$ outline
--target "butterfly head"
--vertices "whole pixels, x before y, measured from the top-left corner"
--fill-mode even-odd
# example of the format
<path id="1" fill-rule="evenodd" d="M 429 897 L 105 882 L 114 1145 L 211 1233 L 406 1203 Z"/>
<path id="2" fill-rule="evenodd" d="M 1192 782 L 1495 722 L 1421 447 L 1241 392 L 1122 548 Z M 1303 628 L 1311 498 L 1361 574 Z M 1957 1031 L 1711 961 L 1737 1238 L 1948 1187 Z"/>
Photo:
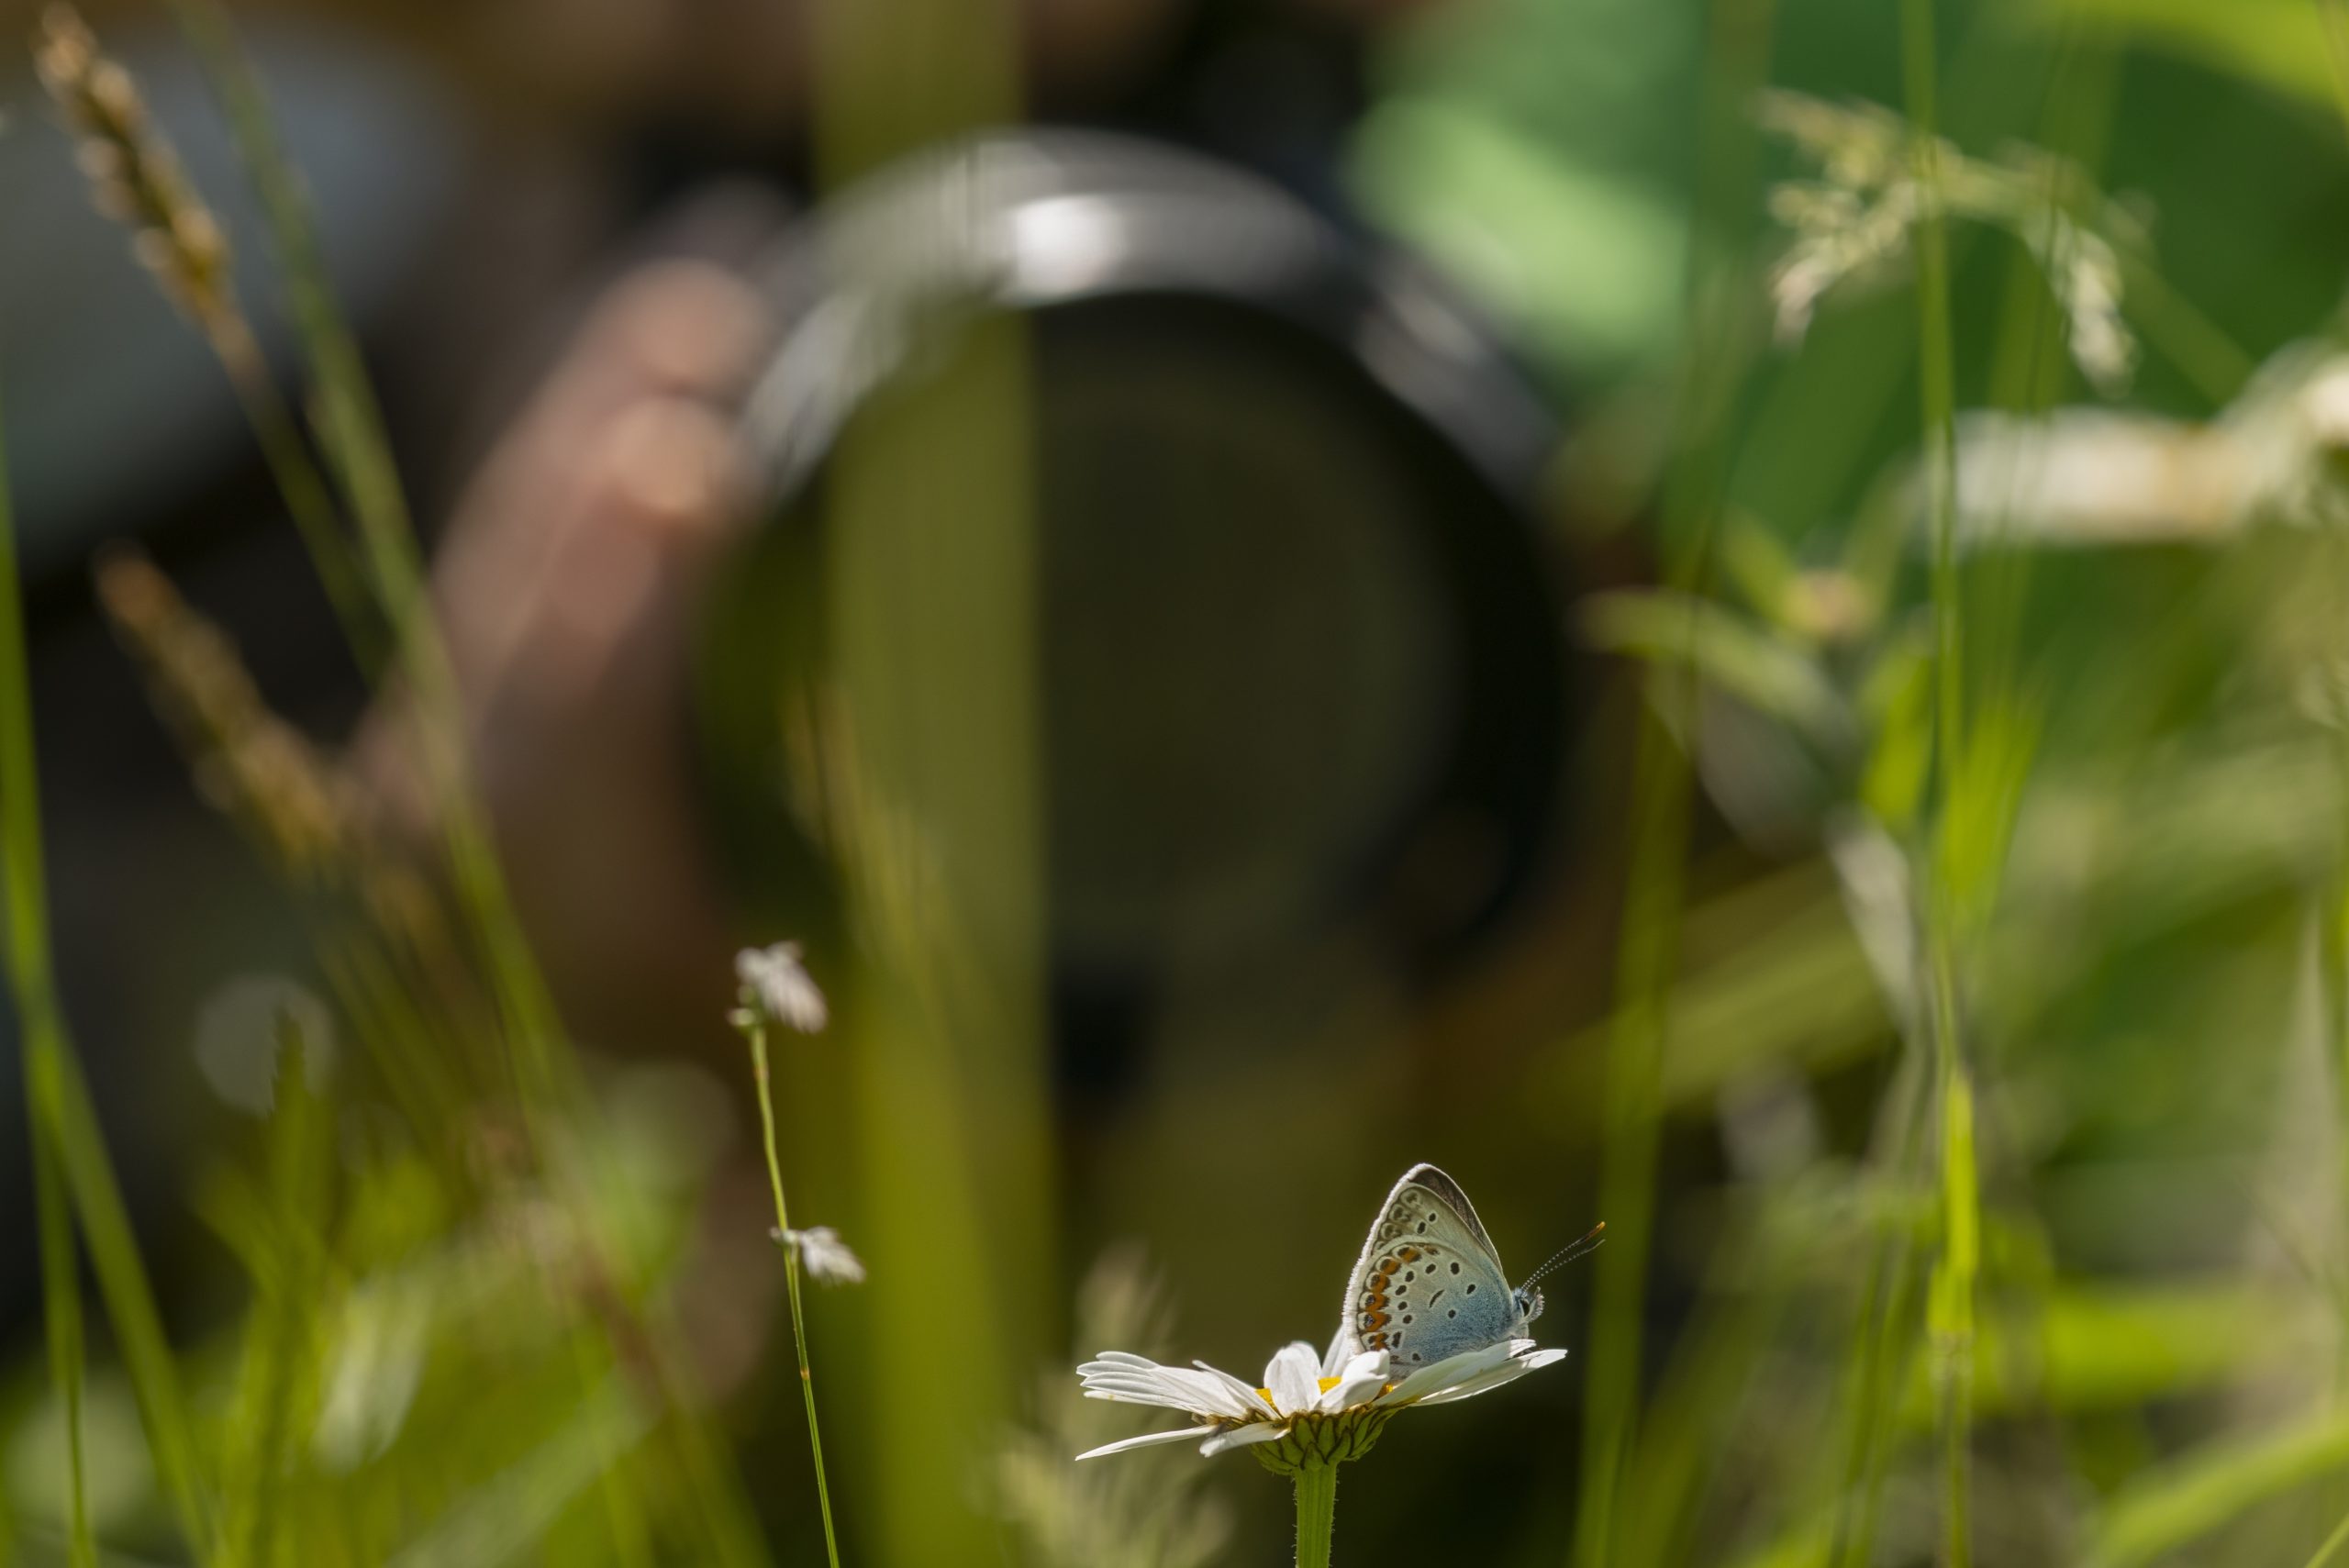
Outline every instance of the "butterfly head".
<path id="1" fill-rule="evenodd" d="M 1542 1314 L 1545 1305 L 1543 1294 L 1538 1285 L 1530 1283 L 1517 1287 L 1513 1294 L 1515 1306 L 1520 1329 L 1528 1327 Z"/>

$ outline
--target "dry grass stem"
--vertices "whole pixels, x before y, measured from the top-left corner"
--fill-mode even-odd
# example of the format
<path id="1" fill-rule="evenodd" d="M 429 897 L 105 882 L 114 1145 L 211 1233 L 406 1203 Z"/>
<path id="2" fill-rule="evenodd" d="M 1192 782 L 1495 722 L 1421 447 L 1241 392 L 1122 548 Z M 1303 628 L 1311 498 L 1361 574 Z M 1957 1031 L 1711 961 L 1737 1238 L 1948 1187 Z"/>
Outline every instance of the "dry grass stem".
<path id="1" fill-rule="evenodd" d="M 156 703 L 190 757 L 199 786 L 208 800 L 245 828 L 279 869 L 305 888 L 354 896 L 374 926 L 417 951 L 433 951 L 445 944 L 445 924 L 428 880 L 396 850 L 373 794 L 269 706 L 227 636 L 187 605 L 165 575 L 142 555 L 126 550 L 108 554 L 95 573 L 100 600 L 119 636 L 148 674 Z"/>

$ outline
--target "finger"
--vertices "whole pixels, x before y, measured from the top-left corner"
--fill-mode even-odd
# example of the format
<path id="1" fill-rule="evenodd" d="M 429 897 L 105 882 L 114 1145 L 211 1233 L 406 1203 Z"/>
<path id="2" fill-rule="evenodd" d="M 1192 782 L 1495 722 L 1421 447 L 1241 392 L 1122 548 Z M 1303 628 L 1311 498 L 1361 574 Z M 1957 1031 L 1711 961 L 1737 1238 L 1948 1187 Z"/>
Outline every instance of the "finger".
<path id="1" fill-rule="evenodd" d="M 716 399 L 731 398 L 747 380 L 765 345 L 766 312 L 758 295 L 740 278 L 718 265 L 693 260 L 669 260 L 648 264 L 614 287 L 585 324 L 565 366 L 594 367 L 596 374 L 579 376 L 583 384 L 617 384 L 624 400 L 648 395 L 696 395 Z"/>
<path id="2" fill-rule="evenodd" d="M 499 446 L 464 499 L 438 565 L 443 606 L 462 663 L 495 666 L 511 651 L 514 598 L 543 573 L 590 508 L 608 503 L 609 473 L 597 466 L 599 444 L 626 410 L 651 400 L 700 399 L 729 404 L 752 372 L 764 340 L 764 311 L 752 291 L 732 274 L 706 262 L 667 261 L 650 266 L 616 287 L 596 311 L 573 346 Z"/>
<path id="3" fill-rule="evenodd" d="M 543 713 L 560 713 L 611 695 L 615 669 L 625 662 L 638 689 L 673 671 L 685 641 L 685 606 L 733 526 L 740 503 L 739 451 L 732 426 L 707 404 L 680 397 L 648 398 L 614 415 L 592 443 L 582 505 L 573 525 L 555 546 L 532 596 L 511 675 L 517 698 Z"/>

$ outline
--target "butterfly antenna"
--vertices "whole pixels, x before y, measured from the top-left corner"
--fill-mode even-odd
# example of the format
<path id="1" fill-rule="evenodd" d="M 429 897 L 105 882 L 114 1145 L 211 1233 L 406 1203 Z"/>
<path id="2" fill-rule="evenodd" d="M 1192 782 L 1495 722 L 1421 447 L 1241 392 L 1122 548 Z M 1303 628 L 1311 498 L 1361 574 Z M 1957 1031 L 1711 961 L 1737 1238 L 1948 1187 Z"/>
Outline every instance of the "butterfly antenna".
<path id="1" fill-rule="evenodd" d="M 1520 1286 L 1520 1290 L 1530 1287 L 1554 1270 L 1590 1254 L 1604 1243 L 1606 1226 L 1603 1220 L 1584 1236 L 1563 1249 L 1533 1272 Z"/>

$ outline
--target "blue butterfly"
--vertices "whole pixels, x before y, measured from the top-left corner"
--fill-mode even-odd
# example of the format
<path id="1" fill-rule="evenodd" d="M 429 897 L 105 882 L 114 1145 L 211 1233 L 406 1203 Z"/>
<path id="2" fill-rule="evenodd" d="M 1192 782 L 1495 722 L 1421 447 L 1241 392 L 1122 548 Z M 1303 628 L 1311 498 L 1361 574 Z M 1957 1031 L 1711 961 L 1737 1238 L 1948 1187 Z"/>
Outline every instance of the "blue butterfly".
<path id="1" fill-rule="evenodd" d="M 1348 1282 L 1342 1318 L 1349 1353 L 1386 1350 L 1397 1369 L 1433 1363 L 1504 1340 L 1524 1338 L 1545 1305 L 1536 1281 L 1555 1268 L 1595 1249 L 1603 1238 L 1603 1223 L 1512 1289 L 1490 1240 L 1459 1184 L 1433 1164 L 1420 1163 L 1408 1170 L 1392 1189 L 1373 1226 Z"/>

